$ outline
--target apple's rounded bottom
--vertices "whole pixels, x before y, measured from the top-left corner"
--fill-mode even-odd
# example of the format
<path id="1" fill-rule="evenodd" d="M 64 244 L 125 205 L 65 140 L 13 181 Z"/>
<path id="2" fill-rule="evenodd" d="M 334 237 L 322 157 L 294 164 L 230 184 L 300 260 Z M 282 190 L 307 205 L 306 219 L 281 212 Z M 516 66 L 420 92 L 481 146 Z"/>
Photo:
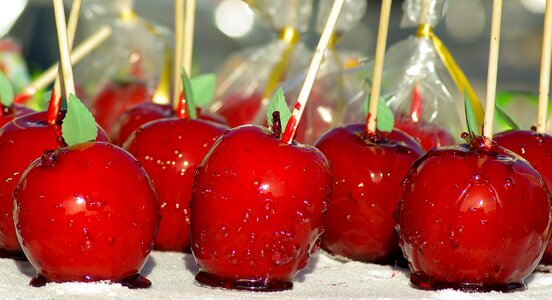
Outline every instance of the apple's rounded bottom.
<path id="1" fill-rule="evenodd" d="M 467 283 L 447 282 L 443 282 L 437 281 L 425 275 L 416 273 L 411 273 L 411 281 L 417 288 L 425 290 L 430 290 L 453 289 L 462 291 L 467 292 L 490 292 L 494 291 L 505 292 L 509 292 L 525 290 L 526 286 L 524 282 L 518 283 L 491 283 L 487 284 L 483 283 Z"/>
<path id="2" fill-rule="evenodd" d="M 112 281 L 115 283 L 119 283 L 124 286 L 131 289 L 136 289 L 147 288 L 151 286 L 151 281 L 145 277 L 139 274 L 136 274 L 125 278 L 119 281 Z M 30 281 L 30 285 L 34 287 L 41 287 L 45 286 L 48 282 L 58 282 L 56 281 L 52 281 L 48 279 L 44 276 L 40 274 L 38 274 Z M 91 282 L 96 280 L 84 280 L 81 282 Z"/>
<path id="3" fill-rule="evenodd" d="M 232 279 L 225 278 L 206 272 L 201 271 L 194 277 L 199 284 L 212 287 L 229 289 L 268 292 L 272 292 L 292 289 L 293 283 L 291 282 L 265 278 Z"/>
<path id="4" fill-rule="evenodd" d="M 14 259 L 15 260 L 26 261 L 28 260 L 24 253 L 21 251 L 12 251 L 2 248 L 0 248 L 0 258 Z"/>

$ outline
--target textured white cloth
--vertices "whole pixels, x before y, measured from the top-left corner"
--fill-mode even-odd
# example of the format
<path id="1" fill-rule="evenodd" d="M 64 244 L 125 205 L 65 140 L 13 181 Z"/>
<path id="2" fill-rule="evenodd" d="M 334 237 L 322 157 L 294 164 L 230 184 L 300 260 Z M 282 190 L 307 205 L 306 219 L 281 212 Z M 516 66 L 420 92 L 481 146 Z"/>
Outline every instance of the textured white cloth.
<path id="1" fill-rule="evenodd" d="M 201 287 L 194 283 L 194 275 L 198 270 L 191 254 L 153 252 L 141 273 L 153 282 L 150 289 L 132 290 L 117 284 L 99 283 L 78 283 L 48 284 L 44 287 L 36 288 L 29 286 L 29 282 L 35 273 L 34 268 L 27 262 L 0 259 L 0 299 L 148 299 L 244 299 L 250 297 L 266 299 L 422 299 L 552 299 L 552 273 L 544 272 L 542 268 L 527 279 L 528 289 L 511 293 L 466 293 L 450 290 L 432 292 L 415 289 L 410 284 L 408 270 L 399 268 L 354 262 L 341 263 L 321 253 L 313 257 L 308 267 L 295 278 L 293 290 L 281 292 L 241 292 Z"/>

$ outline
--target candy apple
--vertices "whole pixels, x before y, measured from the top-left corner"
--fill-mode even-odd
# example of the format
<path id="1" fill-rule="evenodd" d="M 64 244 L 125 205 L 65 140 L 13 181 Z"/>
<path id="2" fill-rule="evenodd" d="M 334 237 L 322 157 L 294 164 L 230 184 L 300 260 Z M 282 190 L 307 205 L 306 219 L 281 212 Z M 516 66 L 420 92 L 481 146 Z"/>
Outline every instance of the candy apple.
<path id="1" fill-rule="evenodd" d="M 446 130 L 435 124 L 427 123 L 422 121 L 416 122 L 407 117 L 399 116 L 396 120 L 395 127 L 405 132 L 416 139 L 426 151 L 434 147 L 454 145 L 455 141 L 454 137 Z"/>
<path id="2" fill-rule="evenodd" d="M 191 196 L 193 177 L 197 167 L 216 140 L 226 131 L 227 127 L 211 122 L 198 119 L 184 119 L 173 117 L 158 120 L 147 123 L 134 132 L 124 144 L 124 148 L 140 161 L 152 180 L 159 200 L 161 216 L 158 234 L 155 241 L 155 249 L 166 251 L 190 251 L 190 212 L 189 203 Z"/>
<path id="3" fill-rule="evenodd" d="M 333 176 L 332 195 L 325 220 L 326 229 L 321 244 L 322 248 L 332 254 L 360 261 L 383 264 L 394 264 L 401 255 L 396 228 L 396 221 L 394 217 L 399 199 L 402 193 L 401 183 L 414 161 L 425 152 L 415 140 L 401 131 L 396 129 L 391 132 L 379 132 L 375 135 L 365 134 L 365 124 L 354 124 L 333 129 L 322 136 L 315 146 L 322 151 L 330 162 Z"/>
<path id="4" fill-rule="evenodd" d="M 64 144 L 63 139 L 61 139 L 61 121 L 54 125 L 49 125 L 47 121 L 47 112 L 36 112 L 15 119 L 8 123 L 0 129 L 0 174 L 0 256 L 7 257 L 23 258 L 20 245 L 17 240 L 13 222 L 13 198 L 12 194 L 21 175 L 27 166 L 42 155 L 45 150 L 54 150 Z M 98 141 L 107 141 L 108 139 L 104 131 L 100 129 L 98 136 Z M 65 113 L 63 110 L 59 115 L 58 120 L 62 119 Z"/>
<path id="5" fill-rule="evenodd" d="M 552 188 L 552 137 L 545 133 L 539 133 L 534 130 L 512 130 L 500 133 L 499 133 L 494 136 L 494 140 L 501 146 L 515 152 L 527 160 L 542 176 L 549 190 Z M 552 244 L 549 244 L 540 263 L 549 265 L 552 264 Z"/>
<path id="6" fill-rule="evenodd" d="M 217 109 L 215 113 L 222 115 L 227 120 L 229 125 L 232 127 L 253 123 L 261 107 L 261 102 L 262 98 L 261 94 L 254 92 L 254 93 L 247 95 L 236 93 L 237 94 L 232 94 L 223 99 L 222 106 Z"/>
<path id="7" fill-rule="evenodd" d="M 108 84 L 95 98 L 95 100 L 90 104 L 90 109 L 99 125 L 108 132 L 111 132 L 113 126 L 120 115 L 130 108 L 140 103 L 150 100 L 152 96 L 146 85 L 141 82 L 118 82 Z"/>
<path id="8" fill-rule="evenodd" d="M 412 272 L 411 281 L 422 289 L 452 288 L 481 291 L 496 290 L 507 290 L 525 287 L 524 280 L 535 268 L 542 256 L 550 236 L 550 194 L 540 174 L 518 155 L 472 133 L 470 143 L 432 149 L 414 164 L 404 182 L 405 192 L 399 204 L 398 217 L 398 228 L 403 253 L 408 260 Z"/>
<path id="9" fill-rule="evenodd" d="M 37 275 L 30 283 L 34 286 L 41 286 L 49 282 L 82 281 L 86 282 L 107 280 L 120 283 L 131 288 L 148 287 L 151 283 L 147 279 L 139 274 L 152 248 L 159 218 L 157 201 L 151 182 L 142 167 L 130 154 L 114 145 L 102 142 L 86 142 L 46 152 L 25 170 L 14 192 L 15 203 L 13 220 L 17 229 L 17 236 L 25 254 L 37 271 Z"/>

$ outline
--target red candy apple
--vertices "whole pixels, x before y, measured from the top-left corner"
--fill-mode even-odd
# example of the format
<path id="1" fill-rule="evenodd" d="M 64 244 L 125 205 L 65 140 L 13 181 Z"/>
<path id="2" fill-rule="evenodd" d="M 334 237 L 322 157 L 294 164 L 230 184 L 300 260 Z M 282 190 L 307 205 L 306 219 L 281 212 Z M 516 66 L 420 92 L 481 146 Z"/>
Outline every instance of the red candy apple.
<path id="1" fill-rule="evenodd" d="M 539 133 L 534 130 L 512 130 L 496 134 L 493 139 L 501 146 L 515 152 L 527 160 L 542 176 L 549 190 L 552 188 L 552 137 L 545 133 Z M 540 263 L 551 265 L 552 263 L 552 244 L 549 244 Z"/>
<path id="2" fill-rule="evenodd" d="M 540 174 L 519 156 L 478 136 L 468 144 L 432 149 L 414 164 L 404 182 L 405 192 L 399 206 L 398 231 L 403 252 L 408 260 L 412 272 L 411 281 L 422 289 L 455 288 L 473 290 L 506 290 L 525 287 L 524 280 L 534 269 L 541 258 L 550 236 L 550 194 Z"/>
<path id="3" fill-rule="evenodd" d="M 139 160 L 152 180 L 159 200 L 161 216 L 158 235 L 155 241 L 155 249 L 167 251 L 190 251 L 190 211 L 189 204 L 191 193 L 194 173 L 206 154 L 214 143 L 227 128 L 211 122 L 198 119 L 184 119 L 173 117 L 149 122 L 135 131 L 125 143 L 124 148 Z"/>
<path id="4" fill-rule="evenodd" d="M 169 117 L 172 115 L 172 107 L 169 105 L 158 104 L 150 102 L 144 102 L 146 103 L 139 104 L 124 112 L 117 120 L 113 127 L 111 134 L 114 143 L 118 145 L 123 145 L 124 143 L 133 132 L 142 125 L 151 121 Z"/>
<path id="5" fill-rule="evenodd" d="M 17 239 L 13 223 L 13 198 L 12 194 L 21 175 L 27 166 L 36 159 L 40 157 L 45 150 L 54 150 L 58 148 L 63 141 L 59 138 L 61 135 L 61 121 L 53 125 L 48 124 L 47 117 L 48 112 L 36 112 L 15 119 L 0 129 L 0 248 L 0 256 L 7 257 L 22 257 L 21 252 L 21 248 Z M 99 130 L 98 140 L 103 141 L 108 140 L 107 136 L 103 130 Z M 62 119 L 65 112 L 61 112 L 57 120 Z"/>
<path id="6" fill-rule="evenodd" d="M 407 133 L 418 141 L 426 151 L 434 147 L 447 146 L 455 144 L 455 139 L 448 131 L 435 124 L 427 123 L 422 121 L 416 122 L 407 117 L 401 116 L 396 119 L 395 127 Z"/>
<path id="7" fill-rule="evenodd" d="M 255 92 L 246 96 L 238 93 L 230 95 L 223 99 L 222 106 L 217 109 L 215 113 L 222 115 L 228 122 L 231 127 L 234 127 L 255 122 L 255 118 L 259 112 L 261 105 L 262 96 L 259 93 Z"/>
<path id="8" fill-rule="evenodd" d="M 365 133 L 365 124 L 355 124 L 336 128 L 323 135 L 315 146 L 323 152 L 331 164 L 333 177 L 332 194 L 325 220 L 326 229 L 320 246 L 331 254 L 366 262 L 385 264 L 394 264 L 401 252 L 395 227 L 397 222 L 394 217 L 397 205 L 402 192 L 401 183 L 414 161 L 425 153 L 420 145 L 412 138 L 399 130 L 394 130 L 390 133 L 382 132 L 371 136 Z"/>
<path id="9" fill-rule="evenodd" d="M 214 145 L 198 169 L 194 185 L 191 204 L 192 251 L 201 270 L 195 279 L 205 285 L 240 289 L 263 290 L 279 290 L 291 288 L 293 278 L 299 270 L 306 266 L 310 255 L 316 251 L 323 229 L 323 216 L 330 194 L 331 178 L 329 165 L 323 154 L 313 146 L 284 143 L 268 129 L 252 125 L 244 125 L 226 132 Z"/>
<path id="10" fill-rule="evenodd" d="M 86 142 L 53 151 L 46 151 L 41 158 L 34 161 L 24 172 L 14 193 L 15 202 L 14 219 L 18 237 L 26 256 L 37 271 L 37 275 L 30 283 L 34 286 L 41 286 L 49 282 L 83 281 L 85 282 L 107 280 L 136 288 L 149 286 L 150 282 L 139 274 L 152 248 L 159 218 L 157 201 L 152 185 L 144 170 L 130 154 L 114 145 L 100 142 Z"/>
<path id="11" fill-rule="evenodd" d="M 90 109 L 99 125 L 107 131 L 105 132 L 111 132 L 113 126 L 120 115 L 130 108 L 140 103 L 150 100 L 152 96 L 146 85 L 141 82 L 119 82 L 108 84 L 95 98 L 90 107 Z"/>

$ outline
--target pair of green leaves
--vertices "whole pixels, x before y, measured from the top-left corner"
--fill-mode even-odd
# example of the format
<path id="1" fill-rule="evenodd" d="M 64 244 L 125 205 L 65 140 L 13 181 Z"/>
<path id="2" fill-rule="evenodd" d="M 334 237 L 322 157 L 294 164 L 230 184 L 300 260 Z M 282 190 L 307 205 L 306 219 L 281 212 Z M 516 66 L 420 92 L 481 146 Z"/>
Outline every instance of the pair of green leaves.
<path id="1" fill-rule="evenodd" d="M 464 95 L 464 100 L 465 114 L 468 131 L 469 137 L 471 141 L 475 135 L 483 135 L 477 124 L 476 120 L 468 93 L 465 90 Z M 505 120 L 505 121 L 512 129 L 517 130 L 520 128 L 516 122 L 515 122 L 511 116 L 499 106 L 495 104 L 495 109 L 498 115 Z"/>
<path id="2" fill-rule="evenodd" d="M 182 78 L 184 90 L 184 94 L 186 101 L 188 116 L 193 119 L 197 118 L 197 113 L 196 106 L 205 106 L 209 104 L 214 97 L 215 93 L 216 83 L 216 77 L 214 73 L 203 74 L 190 79 L 185 71 L 186 70 L 182 70 Z"/>

